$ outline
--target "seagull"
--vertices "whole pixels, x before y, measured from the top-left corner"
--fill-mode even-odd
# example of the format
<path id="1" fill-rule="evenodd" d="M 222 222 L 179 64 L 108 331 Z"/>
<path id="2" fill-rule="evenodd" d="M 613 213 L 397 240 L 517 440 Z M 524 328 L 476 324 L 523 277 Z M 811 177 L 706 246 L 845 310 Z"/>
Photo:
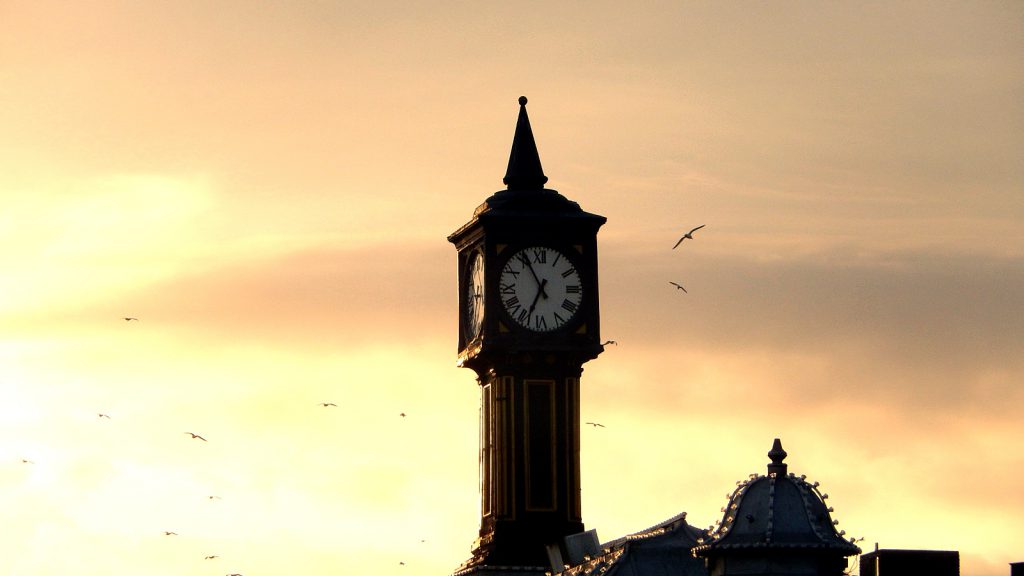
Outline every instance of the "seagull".
<path id="1" fill-rule="evenodd" d="M 204 559 L 205 560 L 215 559 L 219 557 L 218 555 L 207 555 L 209 556 L 205 556 Z"/>
<path id="2" fill-rule="evenodd" d="M 219 496 L 213 495 L 209 495 L 207 498 L 210 500 L 219 499 L 223 499 Z"/>
<path id="3" fill-rule="evenodd" d="M 103 418 L 110 419 L 110 417 L 108 414 L 102 413 L 97 413 L 97 417 L 99 418 Z"/>
<path id="4" fill-rule="evenodd" d="M 134 321 L 138 321 L 140 320 L 136 317 L 123 317 L 123 320 L 127 322 Z"/>
<path id="5" fill-rule="evenodd" d="M 617 345 L 617 342 L 613 340 L 608 340 L 603 343 L 602 342 L 602 346 L 611 345 Z"/>
<path id="6" fill-rule="evenodd" d="M 178 534 L 172 531 L 164 531 L 164 535 L 167 536 L 175 536 Z"/>
<path id="7" fill-rule="evenodd" d="M 584 424 L 590 425 L 596 427 L 600 427 L 604 428 L 605 426 L 602 424 L 594 422 L 587 422 Z"/>
<path id="8" fill-rule="evenodd" d="M 324 407 L 334 407 L 338 406 L 334 403 L 330 402 L 320 402 L 319 404 Z"/>
<path id="9" fill-rule="evenodd" d="M 678 289 L 682 290 L 684 293 L 688 293 L 686 289 L 681 285 L 675 282 L 670 281 L 669 283 L 674 286 Z"/>
<path id="10" fill-rule="evenodd" d="M 188 434 L 194 439 L 198 439 L 203 441 L 206 442 L 207 440 L 201 436 L 197 434 L 190 432 L 185 431 L 184 434 Z"/>
<path id="11" fill-rule="evenodd" d="M 677 247 L 686 239 L 694 239 L 692 234 L 698 230 L 704 227 L 706 225 L 700 225 L 686 233 L 681 237 L 673 247 L 674 250 Z"/>
<path id="12" fill-rule="evenodd" d="M 24 464 L 34 464 L 34 462 L 28 459 L 24 458 L 22 458 L 21 461 Z"/>

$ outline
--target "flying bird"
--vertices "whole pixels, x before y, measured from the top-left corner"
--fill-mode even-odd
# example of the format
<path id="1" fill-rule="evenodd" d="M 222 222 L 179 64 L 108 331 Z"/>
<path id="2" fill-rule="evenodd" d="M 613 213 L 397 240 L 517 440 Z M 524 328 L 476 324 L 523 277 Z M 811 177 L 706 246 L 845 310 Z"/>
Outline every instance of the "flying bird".
<path id="1" fill-rule="evenodd" d="M 338 406 L 334 403 L 330 402 L 320 402 L 319 404 L 324 407 L 334 407 Z"/>
<path id="2" fill-rule="evenodd" d="M 176 532 L 170 531 L 164 531 L 164 535 L 167 536 L 176 536 L 177 534 Z"/>
<path id="3" fill-rule="evenodd" d="M 692 234 L 698 230 L 704 227 L 706 225 L 700 225 L 686 233 L 681 237 L 673 247 L 673 249 L 677 248 L 685 239 L 694 239 Z"/>
<path id="4" fill-rule="evenodd" d="M 110 419 L 110 416 L 104 413 L 97 413 L 97 417 L 99 418 L 103 418 Z"/>
<path id="5" fill-rule="evenodd" d="M 405 416 L 406 418 L 406 414 L 403 411 L 401 414 L 400 412 L 400 416 L 404 418 Z"/>
<path id="6" fill-rule="evenodd" d="M 205 560 L 215 559 L 219 557 L 218 555 L 207 555 L 209 556 L 205 556 L 204 559 Z"/>
<path id="7" fill-rule="evenodd" d="M 584 424 L 590 425 L 595 427 L 599 427 L 603 428 L 606 427 L 602 424 L 595 422 L 587 422 Z"/>
<path id="8" fill-rule="evenodd" d="M 24 458 L 22 458 L 21 461 L 24 464 L 34 464 L 34 462 L 28 459 Z"/>
<path id="9" fill-rule="evenodd" d="M 207 498 L 210 500 L 219 499 L 223 499 L 219 496 L 213 495 L 209 495 Z"/>
<path id="10" fill-rule="evenodd" d="M 675 282 L 670 281 L 669 283 L 674 286 L 678 289 L 683 291 L 684 293 L 688 293 L 686 289 L 681 285 Z"/>
<path id="11" fill-rule="evenodd" d="M 123 320 L 127 322 L 134 321 L 138 321 L 140 320 L 136 317 L 123 317 Z"/>
<path id="12" fill-rule="evenodd" d="M 608 340 L 604 342 L 603 341 L 602 346 L 611 345 L 617 345 L 617 342 L 613 340 Z"/>
<path id="13" fill-rule="evenodd" d="M 190 432 L 185 431 L 184 434 L 188 434 L 194 439 L 198 439 L 207 442 L 207 440 L 200 435 Z"/>

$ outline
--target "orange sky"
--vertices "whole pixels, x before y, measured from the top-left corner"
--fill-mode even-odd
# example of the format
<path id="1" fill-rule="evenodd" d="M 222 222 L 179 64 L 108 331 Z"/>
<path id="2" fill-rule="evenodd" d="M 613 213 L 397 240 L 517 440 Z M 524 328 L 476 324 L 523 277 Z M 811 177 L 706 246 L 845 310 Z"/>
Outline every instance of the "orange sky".
<path id="1" fill-rule="evenodd" d="M 549 186 L 609 220 L 599 234 L 603 336 L 620 342 L 584 368 L 582 417 L 607 427 L 583 429 L 583 521 L 606 541 L 687 511 L 696 526 L 712 525 L 736 481 L 764 469 L 773 437 L 782 437 L 791 470 L 823 483 L 841 526 L 864 547 L 958 549 L 965 576 L 1003 576 L 1022 551 L 1024 321 L 1024 6 L 1016 2 L 788 3 L 485 3 L 213 2 L 12 2 L 0 3 L 0 316 L 0 573 L 17 575 L 200 574 L 447 574 L 466 558 L 477 528 L 477 388 L 471 372 L 456 367 L 455 249 L 445 240 L 502 181 L 521 93 L 525 96 Z M 700 224 L 697 239 L 671 251 L 680 232 Z"/>

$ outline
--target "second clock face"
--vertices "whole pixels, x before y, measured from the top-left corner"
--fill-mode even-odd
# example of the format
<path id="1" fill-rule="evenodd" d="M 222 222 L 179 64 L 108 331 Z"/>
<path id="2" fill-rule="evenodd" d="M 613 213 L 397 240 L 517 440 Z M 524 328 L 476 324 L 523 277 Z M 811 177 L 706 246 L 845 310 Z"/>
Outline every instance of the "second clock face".
<path id="1" fill-rule="evenodd" d="M 563 326 L 576 315 L 583 298 L 580 276 L 573 263 L 564 253 L 549 247 L 529 247 L 514 253 L 504 266 L 499 279 L 499 295 L 505 309 L 513 320 L 522 327 L 535 331 L 542 332 L 555 330 Z"/>
<path id="2" fill-rule="evenodd" d="M 466 295 L 465 302 L 466 310 L 465 314 L 467 338 L 471 340 L 479 335 L 482 326 L 484 313 L 484 281 L 483 258 L 480 253 L 475 253 L 471 258 L 467 266 Z"/>

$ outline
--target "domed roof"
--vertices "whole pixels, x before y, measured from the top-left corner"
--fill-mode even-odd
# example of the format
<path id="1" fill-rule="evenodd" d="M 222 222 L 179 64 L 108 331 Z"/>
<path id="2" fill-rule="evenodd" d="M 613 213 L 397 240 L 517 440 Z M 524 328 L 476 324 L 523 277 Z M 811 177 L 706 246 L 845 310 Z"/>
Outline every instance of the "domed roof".
<path id="1" fill-rule="evenodd" d="M 768 454 L 772 461 L 766 475 L 752 474 L 748 480 L 739 482 L 730 497 L 721 522 L 711 533 L 710 539 L 697 546 L 693 551 L 700 556 L 719 555 L 728 551 L 815 550 L 833 555 L 848 556 L 859 554 L 861 550 L 850 540 L 843 539 L 845 532 L 837 532 L 830 514 L 833 510 L 823 502 L 829 496 L 818 490 L 819 483 L 808 483 L 803 476 L 787 475 L 787 466 L 783 461 L 787 455 L 777 438 Z"/>

